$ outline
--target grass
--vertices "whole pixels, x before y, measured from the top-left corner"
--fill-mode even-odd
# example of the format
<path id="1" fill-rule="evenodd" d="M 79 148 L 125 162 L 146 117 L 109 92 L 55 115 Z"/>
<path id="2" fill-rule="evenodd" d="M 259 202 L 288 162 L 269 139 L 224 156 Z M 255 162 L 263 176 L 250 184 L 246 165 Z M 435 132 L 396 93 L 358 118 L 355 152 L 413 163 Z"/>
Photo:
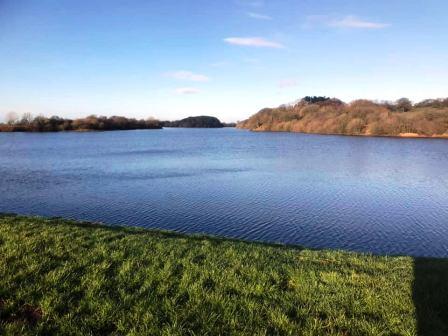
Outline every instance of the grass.
<path id="1" fill-rule="evenodd" d="M 334 251 L 316 251 L 284 246 L 262 244 L 200 236 L 188 236 L 167 232 L 95 225 L 64 220 L 0 215 L 0 335 L 100 335 L 104 334 L 121 335 L 423 335 L 448 335 L 448 261 L 444 259 L 414 259 L 410 257 L 389 257 Z"/>

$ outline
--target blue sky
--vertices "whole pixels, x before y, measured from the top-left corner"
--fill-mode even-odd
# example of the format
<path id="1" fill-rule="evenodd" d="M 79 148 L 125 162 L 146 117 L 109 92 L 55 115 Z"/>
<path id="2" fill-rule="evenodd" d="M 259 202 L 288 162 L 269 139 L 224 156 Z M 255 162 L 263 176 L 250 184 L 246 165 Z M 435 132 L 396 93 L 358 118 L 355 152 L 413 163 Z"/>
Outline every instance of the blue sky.
<path id="1" fill-rule="evenodd" d="M 160 0 L 117 0 L 0 0 L 0 120 L 10 111 L 77 118 L 91 114 L 104 115 L 122 115 L 143 118 L 151 116 L 164 120 L 204 114 L 214 115 L 225 121 L 242 120 L 262 108 L 290 102 L 306 95 L 324 95 L 338 97 L 346 101 L 360 98 L 393 100 L 405 96 L 415 100 L 448 96 L 448 2 L 444 0 L 315 0 L 226 0 Z"/>

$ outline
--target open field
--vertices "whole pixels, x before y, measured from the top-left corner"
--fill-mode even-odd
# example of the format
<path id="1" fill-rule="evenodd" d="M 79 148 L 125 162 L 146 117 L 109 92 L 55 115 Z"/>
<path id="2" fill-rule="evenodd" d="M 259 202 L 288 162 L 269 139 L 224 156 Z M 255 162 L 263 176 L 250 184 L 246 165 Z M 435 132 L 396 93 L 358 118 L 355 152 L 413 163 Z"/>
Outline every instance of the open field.
<path id="1" fill-rule="evenodd" d="M 316 251 L 292 247 L 254 243 L 201 236 L 188 236 L 167 232 L 97 225 L 57 219 L 47 219 L 2 215 L 0 222 L 0 335 L 48 335 L 55 334 L 74 335 L 128 334 L 137 335 L 213 335 L 217 334 L 274 335 L 448 335 L 448 260 L 377 256 L 337 251 Z"/>

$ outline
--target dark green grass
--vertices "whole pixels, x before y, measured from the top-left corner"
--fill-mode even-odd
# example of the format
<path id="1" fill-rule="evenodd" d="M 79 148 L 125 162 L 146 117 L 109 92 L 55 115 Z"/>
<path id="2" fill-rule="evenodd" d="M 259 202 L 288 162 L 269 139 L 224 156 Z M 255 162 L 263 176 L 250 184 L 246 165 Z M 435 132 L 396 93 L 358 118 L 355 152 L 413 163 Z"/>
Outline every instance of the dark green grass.
<path id="1" fill-rule="evenodd" d="M 166 232 L 119 228 L 79 223 L 57 219 L 0 216 L 0 335 L 40 335 L 63 334 L 96 335 L 107 334 L 124 335 L 214 335 L 218 334 L 269 335 L 448 335 L 448 260 L 415 259 L 408 257 L 382 257 L 336 251 L 317 251 L 196 236 L 187 236 Z"/>

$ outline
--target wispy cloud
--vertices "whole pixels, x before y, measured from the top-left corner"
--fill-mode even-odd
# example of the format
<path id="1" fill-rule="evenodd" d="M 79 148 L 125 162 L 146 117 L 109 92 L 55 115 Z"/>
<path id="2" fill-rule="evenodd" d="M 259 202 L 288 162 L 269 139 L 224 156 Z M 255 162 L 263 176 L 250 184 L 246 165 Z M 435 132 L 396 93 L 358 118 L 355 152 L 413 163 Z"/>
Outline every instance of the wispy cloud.
<path id="1" fill-rule="evenodd" d="M 313 16 L 308 16 L 304 27 L 325 26 L 334 28 L 353 29 L 382 29 L 386 28 L 390 26 L 388 23 L 376 22 L 362 19 L 356 16 L 350 15 L 340 18 L 338 18 L 326 15 L 311 15 Z"/>
<path id="2" fill-rule="evenodd" d="M 182 71 L 178 71 L 166 73 L 166 76 L 179 80 L 193 81 L 196 82 L 206 82 L 210 79 L 206 76 L 201 74 L 197 74 L 190 71 L 180 70 Z"/>
<path id="3" fill-rule="evenodd" d="M 355 16 L 346 16 L 344 18 L 330 22 L 329 21 L 329 26 L 344 28 L 365 29 L 382 29 L 390 26 L 390 24 L 370 21 L 364 20 L 359 18 Z"/>
<path id="4" fill-rule="evenodd" d="M 253 12 L 249 12 L 248 11 L 247 16 L 254 19 L 263 20 L 273 20 L 273 18 L 271 16 L 259 13 Z"/>
<path id="5" fill-rule="evenodd" d="M 199 89 L 191 87 L 184 87 L 182 88 L 177 88 L 175 91 L 177 94 L 186 95 L 196 94 L 202 92 Z"/>
<path id="6" fill-rule="evenodd" d="M 284 80 L 280 80 L 278 84 L 278 87 L 283 89 L 285 88 L 289 88 L 298 86 L 298 81 L 294 79 L 282 79 Z"/>
<path id="7" fill-rule="evenodd" d="M 260 37 L 231 37 L 223 39 L 225 42 L 232 45 L 245 46 L 251 47 L 266 48 L 285 48 L 283 47 L 285 46 L 280 43 L 273 41 Z"/>

